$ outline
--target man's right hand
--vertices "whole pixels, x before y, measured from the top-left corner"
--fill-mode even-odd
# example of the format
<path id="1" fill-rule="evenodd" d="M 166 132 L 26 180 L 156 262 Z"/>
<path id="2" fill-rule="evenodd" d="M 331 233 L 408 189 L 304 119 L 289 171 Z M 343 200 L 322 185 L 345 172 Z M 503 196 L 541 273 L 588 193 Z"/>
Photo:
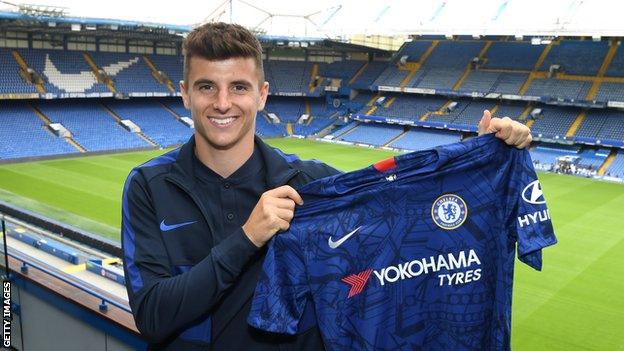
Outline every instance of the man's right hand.
<path id="1" fill-rule="evenodd" d="M 294 215 L 295 204 L 303 205 L 303 201 L 299 194 L 290 186 L 286 185 L 264 192 L 260 198 L 242 229 L 249 239 L 258 247 L 262 247 L 269 240 L 280 230 L 287 230 Z"/>

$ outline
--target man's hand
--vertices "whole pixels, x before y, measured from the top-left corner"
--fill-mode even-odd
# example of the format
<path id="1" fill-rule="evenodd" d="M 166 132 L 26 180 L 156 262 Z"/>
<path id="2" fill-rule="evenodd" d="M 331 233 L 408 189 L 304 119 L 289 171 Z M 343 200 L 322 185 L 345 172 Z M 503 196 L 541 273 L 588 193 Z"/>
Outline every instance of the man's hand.
<path id="1" fill-rule="evenodd" d="M 264 192 L 260 198 L 242 229 L 249 239 L 258 247 L 262 247 L 269 240 L 280 230 L 287 230 L 294 215 L 295 204 L 303 205 L 303 201 L 299 194 L 290 186 L 286 185 Z"/>
<path id="2" fill-rule="evenodd" d="M 478 134 L 481 135 L 489 133 L 497 133 L 494 135 L 509 145 L 511 145 L 521 149 L 526 147 L 532 142 L 532 137 L 529 128 L 525 125 L 513 120 L 508 117 L 500 118 L 492 118 L 490 111 L 485 110 L 483 116 L 478 125 Z"/>

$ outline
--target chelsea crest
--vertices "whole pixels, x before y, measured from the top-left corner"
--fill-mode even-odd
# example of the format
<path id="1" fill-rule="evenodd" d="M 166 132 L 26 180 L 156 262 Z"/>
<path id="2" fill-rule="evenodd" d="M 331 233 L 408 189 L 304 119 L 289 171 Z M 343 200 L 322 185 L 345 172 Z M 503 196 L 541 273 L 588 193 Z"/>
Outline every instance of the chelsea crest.
<path id="1" fill-rule="evenodd" d="M 463 224 L 467 217 L 468 210 L 465 201 L 460 197 L 454 194 L 444 194 L 436 199 L 432 205 L 431 214 L 434 221 L 440 228 L 447 230 L 455 229 Z"/>

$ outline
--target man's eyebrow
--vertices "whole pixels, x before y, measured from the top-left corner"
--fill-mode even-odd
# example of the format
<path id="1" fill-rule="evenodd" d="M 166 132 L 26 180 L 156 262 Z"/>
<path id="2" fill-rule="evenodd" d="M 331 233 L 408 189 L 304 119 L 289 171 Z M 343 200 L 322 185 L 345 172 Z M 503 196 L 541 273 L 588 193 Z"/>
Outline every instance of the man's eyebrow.
<path id="1" fill-rule="evenodd" d="M 196 86 L 203 84 L 214 84 L 214 81 L 207 79 L 199 79 L 195 81 L 193 85 Z"/>
<path id="2" fill-rule="evenodd" d="M 236 80 L 231 83 L 231 85 L 239 85 L 252 86 L 251 82 L 250 82 L 246 80 Z"/>

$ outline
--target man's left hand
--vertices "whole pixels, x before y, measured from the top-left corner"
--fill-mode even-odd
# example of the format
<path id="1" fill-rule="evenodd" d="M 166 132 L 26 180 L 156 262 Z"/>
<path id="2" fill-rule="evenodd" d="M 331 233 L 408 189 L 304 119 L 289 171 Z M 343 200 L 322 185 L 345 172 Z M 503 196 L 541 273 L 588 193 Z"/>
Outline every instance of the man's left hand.
<path id="1" fill-rule="evenodd" d="M 509 117 L 499 118 L 492 118 L 489 110 L 485 110 L 481 119 L 478 125 L 478 134 L 481 135 L 488 133 L 497 133 L 494 135 L 509 145 L 515 146 L 520 149 L 527 147 L 531 143 L 532 139 L 530 129 L 525 125 L 513 120 Z"/>

